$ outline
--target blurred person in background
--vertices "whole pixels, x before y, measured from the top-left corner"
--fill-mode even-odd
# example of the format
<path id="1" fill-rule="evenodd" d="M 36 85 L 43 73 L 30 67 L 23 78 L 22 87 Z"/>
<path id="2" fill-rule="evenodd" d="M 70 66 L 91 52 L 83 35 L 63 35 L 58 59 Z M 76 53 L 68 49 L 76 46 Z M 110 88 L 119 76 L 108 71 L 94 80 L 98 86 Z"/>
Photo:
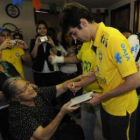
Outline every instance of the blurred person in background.
<path id="1" fill-rule="evenodd" d="M 23 63 L 24 64 L 27 66 L 31 66 L 31 56 L 29 50 L 29 48 L 25 42 L 25 41 L 18 39 L 12 40 L 11 32 L 12 31 L 8 29 L 3 27 L 0 27 L 0 49 L 3 50 L 2 53 L 2 61 L 5 61 L 10 63 L 13 64 L 13 65 L 24 79 Z"/>
<path id="2" fill-rule="evenodd" d="M 33 67 L 32 65 L 34 80 L 36 85 L 39 86 L 52 86 L 57 84 L 60 83 L 59 78 L 59 70 L 57 65 L 53 65 L 49 63 L 48 58 L 51 52 L 58 55 L 58 52 L 54 43 L 51 37 L 47 35 L 48 27 L 45 21 L 38 21 L 37 25 L 36 26 L 36 38 L 31 40 L 30 45 L 30 50 L 33 62 Z M 41 41 L 41 37 L 47 37 L 47 39 L 43 41 Z"/>

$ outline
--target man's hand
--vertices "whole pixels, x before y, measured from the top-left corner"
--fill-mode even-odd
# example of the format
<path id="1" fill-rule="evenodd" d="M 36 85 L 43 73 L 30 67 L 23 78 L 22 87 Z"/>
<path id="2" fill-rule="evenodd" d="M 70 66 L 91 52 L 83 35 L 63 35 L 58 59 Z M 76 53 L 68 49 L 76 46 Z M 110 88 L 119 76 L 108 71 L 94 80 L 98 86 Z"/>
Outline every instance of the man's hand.
<path id="1" fill-rule="evenodd" d="M 71 46 L 69 49 L 68 47 L 67 56 L 69 56 L 75 53 L 76 47 L 74 46 Z"/>
<path id="2" fill-rule="evenodd" d="M 26 43 L 25 42 L 25 41 L 19 39 L 15 39 L 16 43 L 17 41 L 17 46 L 21 47 L 24 51 L 24 49 L 27 50 L 28 48 L 28 47 Z"/>
<path id="3" fill-rule="evenodd" d="M 74 83 L 70 83 L 68 86 L 69 89 L 74 93 L 75 93 L 81 89 L 82 87 L 82 86 L 81 82 L 72 82 Z"/>
<path id="4" fill-rule="evenodd" d="M 12 45 L 10 45 L 10 43 L 11 39 L 7 39 L 1 44 L 0 49 L 0 50 L 9 49 L 10 49 L 14 46 Z"/>
<path id="5" fill-rule="evenodd" d="M 93 94 L 92 95 L 92 99 L 89 101 L 85 103 L 92 105 L 93 106 L 94 106 L 100 103 L 101 103 L 102 99 L 102 94 L 100 93 L 95 93 Z"/>
<path id="6" fill-rule="evenodd" d="M 94 76 L 94 71 L 90 71 L 82 75 L 82 78 Z"/>
<path id="7" fill-rule="evenodd" d="M 51 52 L 50 57 L 49 55 L 48 59 L 51 64 L 61 63 L 64 63 L 64 57 L 62 56 L 58 56 L 54 54 Z"/>

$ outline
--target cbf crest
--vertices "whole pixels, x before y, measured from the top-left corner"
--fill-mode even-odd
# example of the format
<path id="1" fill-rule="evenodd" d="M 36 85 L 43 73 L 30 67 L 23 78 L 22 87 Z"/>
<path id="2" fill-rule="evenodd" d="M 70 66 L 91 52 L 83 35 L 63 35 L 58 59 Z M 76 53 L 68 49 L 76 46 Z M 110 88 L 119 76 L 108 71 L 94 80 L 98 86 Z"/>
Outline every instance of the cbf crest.
<path id="1" fill-rule="evenodd" d="M 20 57 L 20 55 L 17 51 L 15 54 L 16 57 Z"/>
<path id="2" fill-rule="evenodd" d="M 101 62 L 103 58 L 102 51 L 99 51 L 99 59 Z"/>
<path id="3" fill-rule="evenodd" d="M 96 71 L 98 74 L 99 75 L 100 75 L 100 71 L 98 66 L 96 64 Z"/>

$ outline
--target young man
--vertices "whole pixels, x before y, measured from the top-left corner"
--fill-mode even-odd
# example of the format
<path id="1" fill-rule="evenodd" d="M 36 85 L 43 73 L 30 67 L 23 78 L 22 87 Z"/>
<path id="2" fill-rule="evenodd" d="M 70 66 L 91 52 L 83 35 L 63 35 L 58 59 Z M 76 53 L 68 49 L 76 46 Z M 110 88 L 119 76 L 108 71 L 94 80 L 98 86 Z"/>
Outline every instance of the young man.
<path id="1" fill-rule="evenodd" d="M 28 50 L 29 50 L 29 49 L 25 42 L 22 40 L 17 39 L 13 41 L 12 39 L 11 41 L 12 36 L 11 38 L 11 31 L 9 29 L 2 27 L 0 27 L 0 50 L 4 50 L 2 52 L 2 61 L 6 61 L 13 64 L 14 66 L 20 74 L 22 77 L 23 78 L 24 78 L 24 74 L 23 69 L 22 62 L 24 62 L 26 63 L 24 64 L 31 65 L 31 56 Z"/>
<path id="2" fill-rule="evenodd" d="M 62 56 L 60 57 L 53 54 L 49 56 L 49 58 L 50 62 L 54 64 L 59 62 L 60 63 L 81 63 L 82 61 L 83 70 L 83 74 L 85 74 L 89 72 L 89 71 L 93 71 L 93 69 L 94 59 L 93 59 L 95 54 L 93 53 L 92 46 L 93 42 L 91 39 L 91 41 L 84 43 L 83 44 L 78 54 L 74 56 L 64 57 Z M 85 139 L 88 140 L 92 140 L 96 139 L 94 138 L 95 120 L 97 119 L 99 125 L 100 131 L 100 140 L 102 140 L 103 139 L 102 132 L 101 118 L 100 113 L 100 105 L 95 106 L 91 106 L 87 104 L 83 104 L 81 107 L 81 117 L 82 125 L 85 135 Z M 83 87 L 83 93 L 85 94 L 91 91 L 92 91 L 95 93 L 102 93 L 102 90 L 97 81 L 95 81 Z"/>
<path id="3" fill-rule="evenodd" d="M 138 103 L 138 98 L 135 89 L 140 86 L 140 81 L 137 72 L 136 66 L 132 55 L 130 51 L 130 46 L 126 38 L 116 29 L 110 27 L 106 27 L 103 23 L 96 23 L 93 18 L 91 13 L 88 8 L 75 2 L 65 4 L 60 14 L 60 26 L 64 32 L 66 32 L 73 37 L 74 40 L 80 40 L 84 42 L 91 40 L 93 40 L 93 53 L 95 53 L 94 58 L 94 62 L 93 67 L 97 80 L 99 84 L 103 90 L 103 94 L 93 94 L 93 97 L 88 103 L 94 106 L 102 102 L 101 114 L 103 127 L 103 133 L 104 137 L 108 140 L 135 140 L 135 119 L 136 111 Z M 86 85 L 82 82 L 79 83 L 75 87 L 80 86 Z"/>

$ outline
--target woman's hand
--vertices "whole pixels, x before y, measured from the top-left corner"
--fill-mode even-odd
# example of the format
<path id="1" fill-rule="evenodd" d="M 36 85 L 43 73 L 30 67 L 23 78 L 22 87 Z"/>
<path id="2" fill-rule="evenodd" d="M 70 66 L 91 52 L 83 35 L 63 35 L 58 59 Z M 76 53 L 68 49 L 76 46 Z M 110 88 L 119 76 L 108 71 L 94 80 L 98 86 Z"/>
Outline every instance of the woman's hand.
<path id="1" fill-rule="evenodd" d="M 69 106 L 71 103 L 71 101 L 68 102 L 62 106 L 61 111 L 60 109 L 60 113 L 62 113 L 64 115 L 70 112 L 72 112 L 80 107 L 80 105 L 72 106 L 74 107 L 69 107 Z"/>
<path id="2" fill-rule="evenodd" d="M 52 45 L 53 48 L 55 45 L 51 37 L 50 36 L 46 36 L 48 37 L 48 41 L 47 42 Z"/>
<path id="3" fill-rule="evenodd" d="M 38 46 L 42 44 L 43 42 L 40 41 L 40 37 L 41 36 L 37 37 L 35 42 L 35 46 Z"/>

